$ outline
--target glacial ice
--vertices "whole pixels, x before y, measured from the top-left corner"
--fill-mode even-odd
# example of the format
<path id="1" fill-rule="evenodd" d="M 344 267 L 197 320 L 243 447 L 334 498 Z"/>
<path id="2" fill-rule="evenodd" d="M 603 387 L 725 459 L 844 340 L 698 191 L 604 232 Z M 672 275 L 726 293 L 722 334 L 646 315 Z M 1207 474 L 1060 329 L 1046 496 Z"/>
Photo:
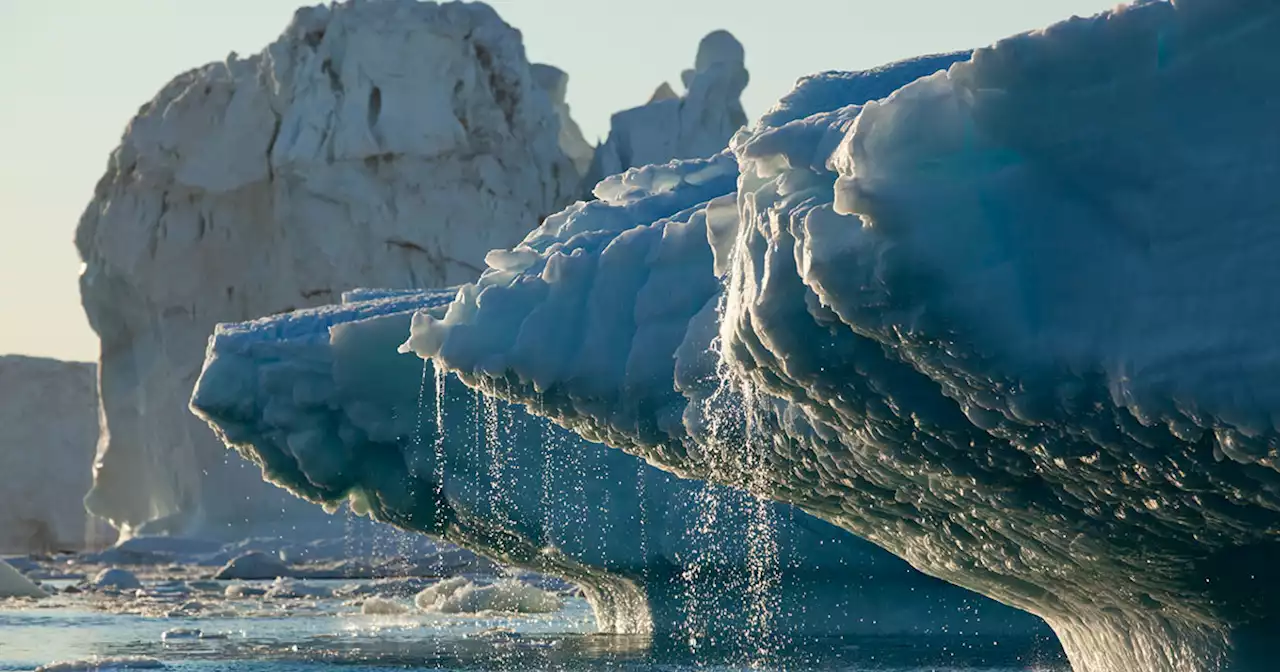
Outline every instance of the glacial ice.
<path id="1" fill-rule="evenodd" d="M 81 279 L 83 304 L 101 342 L 102 449 L 87 505 L 126 533 L 182 533 L 235 538 L 309 516 L 315 511 L 265 485 L 253 470 L 227 453 L 186 407 L 214 324 L 334 302 L 342 291 L 358 286 L 419 287 L 474 280 L 488 249 L 511 246 L 541 220 L 577 197 L 580 174 L 562 150 L 563 79 L 540 77 L 527 61 L 519 34 L 482 3 L 346 2 L 300 9 L 279 39 L 257 54 L 209 64 L 176 77 L 132 120 L 80 222 L 75 241 L 86 266 Z"/>
<path id="2" fill-rule="evenodd" d="M 361 613 L 365 615 L 390 616 L 402 615 L 408 613 L 409 608 L 401 603 L 391 599 L 383 598 L 374 596 L 365 599 L 361 604 Z"/>
<path id="3" fill-rule="evenodd" d="M 91 585 L 98 590 L 106 590 L 129 591 L 140 589 L 142 585 L 138 578 L 130 571 L 119 568 L 104 568 L 94 578 Z"/>
<path id="4" fill-rule="evenodd" d="M 664 163 L 673 159 L 705 158 L 723 151 L 730 136 L 748 122 L 739 99 L 748 82 L 744 48 L 728 31 L 716 30 L 704 37 L 698 47 L 694 67 L 681 73 L 686 94 L 678 96 L 665 82 L 647 104 L 613 114 L 607 140 L 597 147 L 584 181 L 584 191 L 589 192 L 602 180 L 630 168 Z"/>
<path id="5" fill-rule="evenodd" d="M 209 355 L 191 405 L 230 444 L 261 466 L 266 478 L 311 501 L 333 507 L 344 503 L 377 519 L 430 534 L 509 564 L 568 579 L 582 586 L 602 631 L 709 637 L 728 644 L 761 632 L 760 620 L 770 621 L 768 636 L 848 634 L 1045 633 L 1038 620 L 923 575 L 887 553 L 789 507 L 759 503 L 735 491 L 673 477 L 628 454 L 582 440 L 505 403 L 485 402 L 457 382 L 436 377 L 413 356 L 396 352 L 417 310 L 442 310 L 457 290 L 409 292 L 352 291 L 344 305 L 305 310 L 246 323 L 221 325 L 210 342 Z M 576 218 L 609 217 L 620 229 L 684 208 L 681 202 L 731 191 L 736 180 L 735 164 L 728 155 L 671 166 L 685 176 L 646 182 L 640 170 L 608 184 L 619 200 L 581 203 L 546 223 L 547 230 L 572 230 Z M 628 202 L 640 184 L 663 184 L 664 194 Z"/>
<path id="6" fill-rule="evenodd" d="M 538 614 L 558 611 L 563 605 L 561 599 L 553 593 L 514 580 L 505 580 L 485 585 L 480 585 L 461 577 L 442 581 L 425 589 L 415 597 L 415 603 L 423 610 L 444 613 L 468 613 L 497 612 Z"/>
<path id="7" fill-rule="evenodd" d="M 584 137 L 580 128 L 571 115 L 570 109 L 566 101 L 569 77 L 567 73 L 553 66 L 545 64 L 532 64 L 530 68 L 535 84 L 548 96 L 559 121 L 559 145 L 563 153 L 571 160 L 579 175 L 586 175 L 594 156 L 595 148 Z"/>
<path id="8" fill-rule="evenodd" d="M 82 660 L 70 660 L 53 662 L 36 668 L 35 672 L 113 672 L 117 670 L 164 669 L 165 664 L 156 658 L 145 656 L 97 656 Z"/>
<path id="9" fill-rule="evenodd" d="M 8 598 L 21 597 L 42 599 L 50 595 L 5 561 L 0 559 L 0 599 Z"/>
<path id="10" fill-rule="evenodd" d="M 91 470 L 98 438 L 98 427 L 95 367 L 92 363 L 70 362 L 13 355 L 0 356 L 0 476 L 4 481 L 4 501 L 0 508 L 0 553 L 20 553 L 78 550 L 112 541 L 113 531 L 87 517 L 81 500 L 91 487 Z"/>
<path id="11" fill-rule="evenodd" d="M 558 215 L 510 252 L 495 253 L 479 283 L 462 288 L 443 316 L 418 314 L 408 346 L 477 388 L 684 475 L 737 484 L 805 509 L 880 545 L 927 572 L 1042 616 L 1058 634 L 1076 672 L 1254 672 L 1273 669 L 1280 642 L 1280 567 L 1276 325 L 1277 188 L 1280 5 L 1255 0 L 1145 2 L 1010 38 L 861 107 L 833 93 L 852 90 L 858 76 L 811 78 L 730 146 L 740 172 L 736 193 L 626 228 L 613 216 Z M 668 198 L 680 165 L 646 168 L 649 193 L 632 192 L 633 203 Z"/>

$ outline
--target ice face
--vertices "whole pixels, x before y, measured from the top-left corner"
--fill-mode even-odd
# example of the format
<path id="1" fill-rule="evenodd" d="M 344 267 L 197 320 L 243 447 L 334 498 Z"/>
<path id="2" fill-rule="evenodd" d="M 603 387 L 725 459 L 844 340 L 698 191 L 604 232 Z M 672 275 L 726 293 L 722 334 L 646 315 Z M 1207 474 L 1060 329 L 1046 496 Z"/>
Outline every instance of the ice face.
<path id="1" fill-rule="evenodd" d="M 91 486 L 91 468 L 98 439 L 95 382 L 96 367 L 91 364 L 11 355 L 0 356 L 0 502 L 0 553 L 46 553 L 64 550 L 79 550 L 112 542 L 114 530 L 88 518 L 81 500 Z"/>
<path id="2" fill-rule="evenodd" d="M 1277 131 L 1279 9 L 1268 2 L 1145 2 L 1006 40 L 861 108 L 827 104 L 803 118 L 774 113 L 731 143 L 741 176 L 735 194 L 623 232 L 593 232 L 585 222 L 557 243 L 542 242 L 518 274 L 494 268 L 461 292 L 444 319 L 416 318 L 409 346 L 489 394 L 520 400 L 580 433 L 639 454 L 682 474 L 741 484 L 788 501 L 873 541 L 928 572 L 1043 616 L 1059 635 L 1076 670 L 1089 672 L 1263 670 L 1273 667 L 1280 598 L 1276 473 L 1274 276 Z M 852 85 L 821 76 L 801 84 L 792 101 L 822 100 L 806 87 Z M 484 340 L 477 331 L 517 335 Z M 576 325 L 552 335 L 547 325 Z"/>
<path id="3" fill-rule="evenodd" d="M 88 501 L 91 510 L 124 530 L 242 537 L 281 508 L 292 522 L 314 507 L 299 507 L 234 459 L 185 408 L 215 324 L 335 302 L 343 291 L 365 285 L 401 288 L 445 285 L 476 279 L 488 249 L 508 246 L 577 196 L 578 173 L 562 150 L 561 115 L 542 83 L 526 59 L 519 33 L 481 3 L 355 2 L 300 9 L 280 38 L 256 55 L 206 65 L 175 78 L 133 119 L 79 225 L 76 244 L 86 265 L 81 284 L 85 310 L 102 343 L 100 377 L 104 448 Z"/>
<path id="4" fill-rule="evenodd" d="M 228 443 L 262 466 L 266 478 L 309 500 L 332 507 L 345 503 L 379 520 L 439 537 L 507 563 L 568 578 L 584 588 L 602 630 L 625 633 L 649 632 L 681 641 L 708 638 L 719 643 L 758 646 L 772 638 L 843 634 L 1048 634 L 1036 619 L 921 574 L 886 552 L 793 508 L 759 501 L 735 490 L 679 479 L 623 452 L 588 442 L 506 403 L 481 397 L 455 380 L 438 377 L 411 354 L 397 353 L 416 310 L 440 317 L 457 290 L 423 292 L 351 292 L 350 303 L 218 328 L 191 405 Z M 572 222 L 547 222 L 551 230 L 574 226 Z"/>

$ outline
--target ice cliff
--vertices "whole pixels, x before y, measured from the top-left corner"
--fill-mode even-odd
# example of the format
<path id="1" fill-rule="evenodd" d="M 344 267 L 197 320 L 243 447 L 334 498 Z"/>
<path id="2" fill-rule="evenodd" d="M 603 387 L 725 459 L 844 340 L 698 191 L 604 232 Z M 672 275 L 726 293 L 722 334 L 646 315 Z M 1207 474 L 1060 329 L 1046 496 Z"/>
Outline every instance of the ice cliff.
<path id="1" fill-rule="evenodd" d="M 664 82 L 646 105 L 613 114 L 609 136 L 596 150 L 584 182 L 585 191 L 590 192 L 599 181 L 633 167 L 664 163 L 673 159 L 706 158 L 723 150 L 730 137 L 748 122 L 739 99 L 748 82 L 744 48 L 729 32 L 721 30 L 705 35 L 698 47 L 694 67 L 681 73 L 686 94 L 679 96 Z"/>
<path id="2" fill-rule="evenodd" d="M 789 506 L 763 502 L 735 490 L 677 478 L 625 453 L 585 441 L 514 406 L 479 395 L 397 350 L 419 309 L 442 314 L 454 290 L 350 294 L 347 303 L 218 328 L 191 405 L 231 445 L 262 466 L 266 477 L 304 498 L 333 508 L 348 502 L 352 509 L 407 529 L 424 532 L 510 564 L 567 578 L 583 587 L 603 632 L 658 634 L 663 640 L 754 649 L 798 637 L 854 634 L 1048 636 L 1047 628 L 1031 617 L 922 574 L 886 552 Z M 732 162 L 722 161 L 727 173 L 709 182 L 719 190 L 732 188 Z"/>
<path id="3" fill-rule="evenodd" d="M 3 480 L 4 503 L 0 508 L 0 553 L 22 553 L 76 550 L 113 541 L 107 530 L 89 520 L 81 500 L 91 486 L 91 471 L 98 439 L 97 397 L 95 392 L 96 370 L 94 364 L 10 355 L 0 357 L 0 476 Z"/>
<path id="4" fill-rule="evenodd" d="M 553 66 L 544 64 L 532 64 L 531 71 L 535 82 L 550 98 L 560 124 L 558 140 L 562 151 L 571 160 L 579 175 L 585 175 L 589 169 L 596 149 L 585 140 L 581 130 L 572 117 L 566 100 L 569 77 L 567 73 Z"/>
<path id="5" fill-rule="evenodd" d="M 424 312 L 415 316 L 410 347 L 481 389 L 683 474 L 734 483 L 799 506 L 882 546 L 927 572 L 1043 616 L 1058 634 L 1076 672 L 1255 672 L 1274 669 L 1280 623 L 1280 500 L 1276 299 L 1280 190 L 1274 189 L 1279 151 L 1280 7 L 1268 1 L 1145 2 L 1010 38 L 864 106 L 845 96 L 861 77 L 824 76 L 805 82 L 750 131 L 737 134 L 726 157 L 740 172 L 736 191 L 709 201 L 694 192 L 705 173 L 687 163 L 636 171 L 613 184 L 631 183 L 632 212 L 658 200 L 678 202 L 647 220 L 576 206 L 550 219 L 513 251 L 493 254 L 479 284 L 463 287 L 443 318 Z"/>
<path id="6" fill-rule="evenodd" d="M 153 530 L 217 534 L 263 520 L 288 503 L 239 460 L 230 461 L 214 436 L 185 410 L 213 325 L 337 301 L 342 291 L 356 286 L 425 287 L 474 280 L 489 249 L 510 246 L 576 195 L 579 173 L 561 149 L 563 91 L 544 91 L 526 59 L 520 35 L 485 5 L 391 0 L 300 9 L 277 41 L 248 59 L 234 55 L 178 76 L 133 118 L 80 222 L 75 241 L 86 266 L 81 279 L 84 308 L 101 340 L 102 449 L 88 506 L 128 533 L 148 524 Z"/>

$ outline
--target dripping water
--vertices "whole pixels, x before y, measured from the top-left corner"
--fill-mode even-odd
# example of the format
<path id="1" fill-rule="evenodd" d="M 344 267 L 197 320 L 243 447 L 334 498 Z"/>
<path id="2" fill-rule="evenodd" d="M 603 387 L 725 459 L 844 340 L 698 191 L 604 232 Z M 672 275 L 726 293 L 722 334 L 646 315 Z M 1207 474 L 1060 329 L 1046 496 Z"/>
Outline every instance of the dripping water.
<path id="1" fill-rule="evenodd" d="M 778 649 L 773 620 L 781 605 L 779 599 L 781 578 L 774 509 L 763 495 L 768 485 L 767 470 L 768 436 L 761 426 L 764 412 L 763 401 L 749 382 L 743 382 L 741 391 L 745 425 L 745 449 L 742 453 L 747 490 L 747 545 L 748 609 L 749 639 L 757 654 L 765 659 L 756 663 L 762 666 Z"/>
<path id="2" fill-rule="evenodd" d="M 506 521 L 504 477 L 506 454 L 506 448 L 503 444 L 503 433 L 501 427 L 501 415 L 498 402 L 494 396 L 486 394 L 483 398 L 484 442 L 488 463 L 489 489 L 488 508 L 494 521 Z"/>
<path id="3" fill-rule="evenodd" d="M 446 394 L 446 376 L 443 366 L 433 363 L 434 380 L 435 411 L 434 415 L 436 428 L 434 446 L 434 482 L 436 490 L 436 501 L 442 503 L 444 499 L 445 480 L 447 471 L 445 444 L 446 440 L 445 398 Z M 444 512 L 441 507 L 436 508 L 436 529 L 442 528 Z"/>
<path id="4" fill-rule="evenodd" d="M 542 514 L 542 536 L 545 544 L 549 546 L 556 537 L 555 516 L 552 511 L 553 493 L 554 484 L 552 480 L 554 464 L 553 435 L 551 423 L 542 422 L 540 432 L 540 441 L 543 457 L 540 478 L 540 507 Z M 539 396 L 538 403 L 538 413 L 540 417 L 545 417 L 545 401 Z"/>

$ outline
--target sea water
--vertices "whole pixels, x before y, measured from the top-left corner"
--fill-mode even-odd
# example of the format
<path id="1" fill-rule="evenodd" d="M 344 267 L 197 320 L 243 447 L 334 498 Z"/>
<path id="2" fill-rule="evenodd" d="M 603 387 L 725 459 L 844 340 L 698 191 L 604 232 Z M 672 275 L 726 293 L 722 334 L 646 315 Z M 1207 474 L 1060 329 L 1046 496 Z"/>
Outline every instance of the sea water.
<path id="1" fill-rule="evenodd" d="M 57 661 L 120 660 L 195 672 L 238 670 L 269 672 L 356 672 L 397 669 L 426 670 L 659 670 L 663 672 L 752 669 L 923 672 L 1061 672 L 1067 669 L 1051 642 L 964 637 L 928 638 L 848 638 L 790 642 L 772 652 L 769 660 L 745 660 L 738 652 L 688 648 L 638 637 L 593 634 L 594 622 L 589 605 L 579 597 L 566 597 L 563 609 L 551 614 L 440 614 L 415 610 L 396 616 L 361 614 L 360 599 L 224 599 L 214 591 L 188 597 L 183 608 L 152 610 L 132 608 L 129 596 L 106 600 L 92 593 L 64 594 L 40 602 L 0 601 L 0 670 L 28 670 Z M 350 581 L 315 582 L 317 586 L 330 589 L 362 583 Z M 193 613 L 183 612 L 195 602 Z"/>

